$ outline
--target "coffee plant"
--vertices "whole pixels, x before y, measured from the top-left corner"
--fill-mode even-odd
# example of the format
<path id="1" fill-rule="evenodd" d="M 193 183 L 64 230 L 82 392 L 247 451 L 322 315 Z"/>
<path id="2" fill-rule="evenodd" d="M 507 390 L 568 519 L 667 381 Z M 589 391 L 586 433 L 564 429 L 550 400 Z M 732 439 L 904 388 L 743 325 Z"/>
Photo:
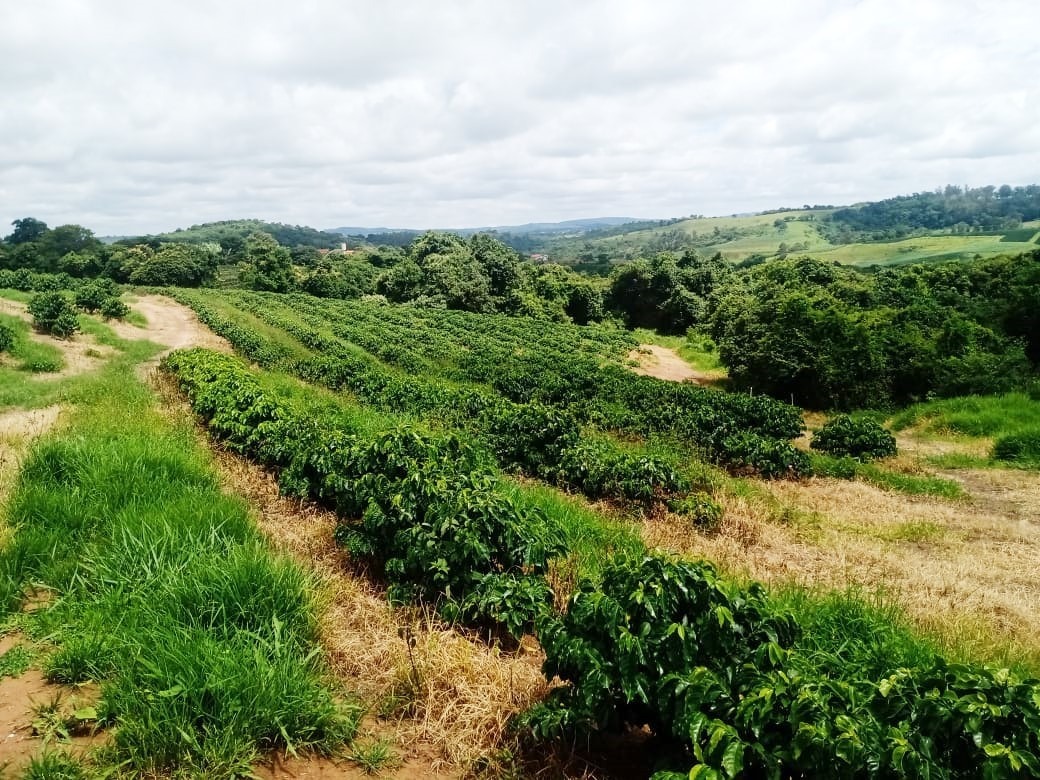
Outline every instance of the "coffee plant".
<path id="1" fill-rule="evenodd" d="M 852 457 L 864 461 L 894 456 L 897 451 L 896 440 L 890 432 L 874 421 L 866 418 L 856 419 L 842 413 L 832 418 L 813 436 L 810 447 L 837 457 Z"/>

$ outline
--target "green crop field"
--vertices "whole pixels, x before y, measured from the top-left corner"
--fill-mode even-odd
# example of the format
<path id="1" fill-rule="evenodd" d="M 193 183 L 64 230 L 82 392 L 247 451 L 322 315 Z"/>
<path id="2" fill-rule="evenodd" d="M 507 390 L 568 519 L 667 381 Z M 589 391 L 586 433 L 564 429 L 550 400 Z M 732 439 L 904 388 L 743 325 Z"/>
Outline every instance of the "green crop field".
<path id="1" fill-rule="evenodd" d="M 6 494 L 0 536 L 0 638 L 14 643 L 0 655 L 0 682 L 35 673 L 56 695 L 87 682 L 92 700 L 38 708 L 33 726 L 48 735 L 34 755 L 15 756 L 23 776 L 264 776 L 273 755 L 298 753 L 302 771 L 326 755 L 382 775 L 431 770 L 431 754 L 458 774 L 588 776 L 550 758 L 610 721 L 653 730 L 657 779 L 715 771 L 718 776 L 805 775 L 879 767 L 889 776 L 912 773 L 951 777 L 1014 776 L 1008 769 L 1040 760 L 1032 723 L 1040 716 L 1040 648 L 984 624 L 966 633 L 964 619 L 984 620 L 967 606 L 943 618 L 930 598 L 928 619 L 903 605 L 927 573 L 928 548 L 942 549 L 943 566 L 960 565 L 955 524 L 973 520 L 969 489 L 894 452 L 893 438 L 869 419 L 836 427 L 885 445 L 876 464 L 806 451 L 804 411 L 773 398 L 667 381 L 629 371 L 626 355 L 650 340 L 712 365 L 711 341 L 499 315 L 244 290 L 173 289 L 132 298 L 128 323 L 77 314 L 78 336 L 34 335 L 19 304 L 3 317 L 13 389 L 0 397 L 0 417 L 14 421 L 43 406 L 55 428 L 0 438 L 0 454 L 21 463 L 20 475 L 0 482 Z M 835 588 L 834 571 L 870 561 L 874 544 L 908 559 L 906 581 L 891 595 Z M 989 418 L 1036 403 L 1024 395 L 960 406 L 925 406 L 908 412 L 905 426 L 922 428 L 971 412 Z M 25 364 L 29 346 L 65 357 L 78 374 L 40 380 Z M 199 344 L 231 346 L 238 356 L 198 346 L 170 352 L 151 373 L 159 346 L 141 338 L 169 336 L 173 322 Z M 104 747 L 90 753 L 50 749 L 85 730 L 98 732 Z M 736 562 L 751 550 L 784 566 L 752 570 Z M 420 764 L 396 755 L 414 744 L 422 722 Z M 878 511 L 854 521 L 841 514 L 864 502 Z M 1002 539 L 1005 559 L 1018 561 L 1016 545 Z M 96 363 L 71 359 L 89 348 Z"/>

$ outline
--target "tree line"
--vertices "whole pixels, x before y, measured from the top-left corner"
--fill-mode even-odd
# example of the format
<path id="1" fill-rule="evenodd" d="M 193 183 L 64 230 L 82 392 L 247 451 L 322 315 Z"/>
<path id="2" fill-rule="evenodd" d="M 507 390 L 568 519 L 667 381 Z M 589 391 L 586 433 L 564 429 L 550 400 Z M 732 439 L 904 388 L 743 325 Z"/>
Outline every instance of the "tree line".
<path id="1" fill-rule="evenodd" d="M 1023 221 L 1040 220 L 1040 184 L 1015 187 L 1005 184 L 999 187 L 989 186 L 972 188 L 949 185 L 940 190 L 905 195 L 834 211 L 828 220 L 819 223 L 821 230 L 830 241 L 841 243 L 900 238 L 918 231 L 932 231 L 949 230 L 955 233 L 996 232 L 1019 227 Z"/>
<path id="2" fill-rule="evenodd" d="M 653 328 L 666 333 L 683 333 L 692 327 L 712 335 L 735 388 L 764 392 L 808 407 L 845 409 L 903 404 L 935 396 L 1002 392 L 1034 385 L 1040 360 L 1040 250 L 1023 256 L 877 269 L 868 272 L 806 257 L 769 261 L 745 268 L 729 267 L 719 255 L 705 259 L 690 251 L 680 256 L 666 253 L 628 265 L 615 272 L 606 295 L 607 309 L 618 312 L 628 326 Z"/>

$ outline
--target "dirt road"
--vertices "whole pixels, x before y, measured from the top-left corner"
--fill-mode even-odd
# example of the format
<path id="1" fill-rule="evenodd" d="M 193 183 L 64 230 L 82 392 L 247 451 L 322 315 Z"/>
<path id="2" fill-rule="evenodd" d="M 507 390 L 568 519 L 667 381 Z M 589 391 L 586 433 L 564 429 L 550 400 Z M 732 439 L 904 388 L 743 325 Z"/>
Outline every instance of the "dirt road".
<path id="1" fill-rule="evenodd" d="M 663 380 L 680 382 L 691 381 L 700 384 L 709 384 L 717 381 L 718 377 L 695 369 L 673 350 L 669 348 L 657 345 L 641 345 L 638 349 L 630 351 L 627 359 L 639 361 L 639 366 L 631 369 L 638 374 L 652 376 Z"/>

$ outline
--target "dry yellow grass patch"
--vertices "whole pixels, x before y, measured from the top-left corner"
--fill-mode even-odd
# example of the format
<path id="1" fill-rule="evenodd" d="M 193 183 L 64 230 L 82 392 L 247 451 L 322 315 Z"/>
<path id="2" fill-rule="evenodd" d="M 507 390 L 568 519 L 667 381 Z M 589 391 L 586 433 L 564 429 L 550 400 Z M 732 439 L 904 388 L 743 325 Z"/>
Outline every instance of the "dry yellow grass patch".
<path id="1" fill-rule="evenodd" d="M 954 471 L 973 495 L 972 501 L 953 502 L 888 492 L 868 484 L 827 479 L 765 483 L 768 490 L 783 506 L 791 508 L 789 523 L 775 522 L 775 510 L 748 499 L 725 499 L 727 516 L 719 535 L 701 536 L 676 517 L 646 525 L 646 543 L 714 560 L 731 572 L 770 582 L 829 588 L 855 586 L 870 591 L 880 590 L 903 605 L 914 619 L 950 647 L 996 661 L 1020 659 L 1040 661 L 1040 474 L 986 469 Z"/>
<path id="2" fill-rule="evenodd" d="M 549 688 L 540 671 L 541 656 L 537 646 L 522 646 L 513 653 L 462 635 L 424 611 L 391 607 L 384 596 L 365 578 L 354 573 L 350 561 L 332 540 L 336 519 L 332 513 L 279 495 L 275 481 L 268 473 L 230 453 L 217 451 L 217 463 L 229 489 L 247 498 L 257 512 L 260 525 L 276 547 L 294 555 L 313 569 L 323 587 L 322 641 L 330 663 L 338 678 L 369 703 L 376 703 L 388 716 L 395 716 L 393 735 L 399 747 L 407 752 L 424 747 L 422 743 L 432 743 L 441 761 L 461 770 L 467 768 L 502 744 L 507 720 L 544 696 Z"/>

